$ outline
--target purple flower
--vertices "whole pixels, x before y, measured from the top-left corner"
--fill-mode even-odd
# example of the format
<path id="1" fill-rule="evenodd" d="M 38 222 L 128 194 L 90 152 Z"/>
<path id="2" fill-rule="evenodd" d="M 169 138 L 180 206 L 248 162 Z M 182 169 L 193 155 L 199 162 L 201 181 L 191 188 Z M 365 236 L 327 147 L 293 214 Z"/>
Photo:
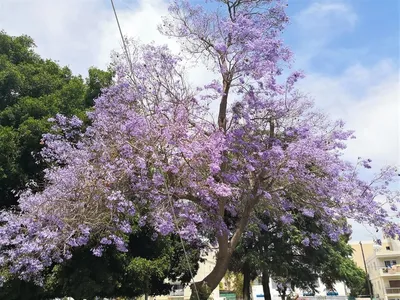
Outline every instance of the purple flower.
<path id="1" fill-rule="evenodd" d="M 302 240 L 302 244 L 307 247 L 310 245 L 310 239 L 307 237 Z"/>
<path id="2" fill-rule="evenodd" d="M 307 217 L 313 218 L 314 216 L 314 210 L 305 208 L 303 209 L 302 210 L 302 214 Z"/>
<path id="3" fill-rule="evenodd" d="M 103 253 L 104 249 L 104 248 L 100 246 L 101 247 L 92 248 L 91 250 L 93 254 L 94 255 L 98 257 L 101 257 Z"/>
<path id="4" fill-rule="evenodd" d="M 120 223 L 119 228 L 122 232 L 128 234 L 132 232 L 132 228 L 130 223 L 129 222 L 124 220 Z"/>
<path id="5" fill-rule="evenodd" d="M 104 245 L 108 245 L 112 244 L 112 241 L 110 239 L 106 238 L 102 238 L 100 241 L 100 243 Z"/>
<path id="6" fill-rule="evenodd" d="M 210 169 L 212 174 L 217 174 L 220 170 L 220 166 L 219 164 L 214 162 L 215 163 L 210 164 Z"/>
<path id="7" fill-rule="evenodd" d="M 282 216 L 281 216 L 280 220 L 285 224 L 292 224 L 294 221 L 293 216 L 290 214 L 286 214 Z"/>
<path id="8" fill-rule="evenodd" d="M 142 227 L 146 225 L 146 222 L 147 216 L 142 216 L 144 217 L 140 217 L 138 224 L 141 228 Z"/>

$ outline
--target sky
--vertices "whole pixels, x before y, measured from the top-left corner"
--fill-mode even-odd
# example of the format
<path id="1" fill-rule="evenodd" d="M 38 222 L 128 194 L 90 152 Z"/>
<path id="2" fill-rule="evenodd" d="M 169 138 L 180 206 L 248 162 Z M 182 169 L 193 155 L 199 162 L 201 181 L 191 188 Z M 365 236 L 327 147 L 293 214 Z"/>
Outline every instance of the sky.
<path id="1" fill-rule="evenodd" d="M 329 113 L 331 117 L 344 119 L 348 127 L 355 130 L 357 139 L 349 142 L 344 158 L 355 162 L 359 156 L 372 159 L 375 171 L 387 164 L 400 164 L 400 75 L 399 71 L 400 49 L 400 0 L 289 0 L 288 13 L 291 21 L 283 36 L 286 44 L 290 46 L 296 56 L 293 68 L 303 70 L 307 77 L 299 84 L 299 88 L 315 100 L 317 107 Z M 109 0 L 0 0 L 0 28 L 12 35 L 28 34 L 34 39 L 37 46 L 37 52 L 45 58 L 50 58 L 70 67 L 74 72 L 86 76 L 89 66 L 106 68 L 110 60 L 110 54 L 113 49 L 120 50 L 121 41 Z M 156 29 L 162 16 L 167 14 L 168 0 L 114 0 L 124 35 L 137 38 L 144 42 L 155 42 L 159 44 L 168 44 L 175 52 L 179 47 L 176 42 L 160 35 Z M 353 224 L 353 240 L 370 240 L 375 231 L 360 224 Z M 191 71 L 191 77 L 196 84 L 205 84 L 212 76 L 200 65 Z M 370 178 L 373 173 L 362 173 L 363 177 Z M 399 185 L 392 187 L 399 189 Z"/>

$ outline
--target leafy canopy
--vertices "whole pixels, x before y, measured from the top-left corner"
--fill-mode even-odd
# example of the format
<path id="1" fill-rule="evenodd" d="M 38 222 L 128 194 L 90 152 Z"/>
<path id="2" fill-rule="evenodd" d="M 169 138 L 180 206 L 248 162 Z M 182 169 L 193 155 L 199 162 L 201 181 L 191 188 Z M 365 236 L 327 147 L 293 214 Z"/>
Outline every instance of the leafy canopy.
<path id="1" fill-rule="evenodd" d="M 35 46 L 33 39 L 27 36 L 11 37 L 1 30 L 0 35 L 0 155 L 0 207 L 6 207 L 17 204 L 17 198 L 15 192 L 25 188 L 26 183 L 30 180 L 36 180 L 41 186 L 43 178 L 42 170 L 47 166 L 42 163 L 37 163 L 37 154 L 42 148 L 40 142 L 42 135 L 50 130 L 51 124 L 46 120 L 60 113 L 70 116 L 75 115 L 85 118 L 85 111 L 93 105 L 93 99 L 99 95 L 102 88 L 112 84 L 112 72 L 104 71 L 94 68 L 89 69 L 89 78 L 85 81 L 79 76 L 73 76 L 68 67 L 61 67 L 54 61 L 43 59 L 33 51 Z"/>
<path id="2" fill-rule="evenodd" d="M 280 220 L 271 219 L 266 213 L 257 213 L 239 245 L 236 249 L 230 264 L 230 269 L 240 273 L 251 272 L 248 277 L 252 280 L 261 275 L 268 283 L 270 278 L 279 283 L 281 293 L 284 298 L 287 288 L 297 288 L 317 292 L 316 283 L 319 277 L 328 289 L 333 289 L 336 282 L 342 281 L 350 288 L 353 294 L 359 293 L 363 288 L 366 276 L 365 272 L 357 266 L 351 258 L 352 250 L 351 246 L 347 244 L 349 236 L 341 236 L 337 241 L 333 241 L 322 228 L 318 219 L 311 215 L 304 215 L 298 211 L 293 211 L 293 223 L 287 226 Z"/>

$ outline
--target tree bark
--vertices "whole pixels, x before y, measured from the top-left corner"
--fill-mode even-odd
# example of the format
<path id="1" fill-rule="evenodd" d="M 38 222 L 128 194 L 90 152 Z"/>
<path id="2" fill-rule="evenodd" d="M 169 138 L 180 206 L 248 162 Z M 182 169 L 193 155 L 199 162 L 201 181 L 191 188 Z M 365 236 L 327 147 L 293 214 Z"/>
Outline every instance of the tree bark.
<path id="1" fill-rule="evenodd" d="M 250 271 L 249 264 L 246 262 L 245 261 L 243 268 L 243 299 L 246 300 L 251 300 L 250 281 L 251 283 L 250 273 L 251 269 Z"/>
<path id="2" fill-rule="evenodd" d="M 218 122 L 219 128 L 226 132 L 226 128 L 227 122 L 226 118 L 227 110 L 228 96 L 231 84 L 229 80 L 225 80 L 224 78 L 223 83 L 223 92 L 224 94 L 222 95 L 219 109 Z"/>
<path id="3" fill-rule="evenodd" d="M 191 300 L 207 300 L 211 294 L 214 289 L 218 287 L 220 282 L 228 269 L 228 267 L 232 254 L 229 250 L 227 237 L 225 233 L 224 236 L 219 239 L 219 249 L 216 260 L 216 264 L 211 273 L 202 280 L 191 285 Z"/>
<path id="4" fill-rule="evenodd" d="M 270 288 L 269 283 L 270 278 L 268 273 L 264 270 L 262 273 L 262 284 L 263 288 L 264 300 L 272 300 Z"/>
<path id="5" fill-rule="evenodd" d="M 227 232 L 225 232 L 217 238 L 218 242 L 218 250 L 216 264 L 210 274 L 201 281 L 191 285 L 192 292 L 191 295 L 191 300 L 207 300 L 211 293 L 217 287 L 227 271 L 233 252 L 237 246 L 247 225 L 252 210 L 259 200 L 259 198 L 255 194 L 252 200 L 248 200 L 237 228 L 230 241 Z M 219 215 L 223 217 L 225 209 L 225 202 L 221 200 L 219 204 Z"/>

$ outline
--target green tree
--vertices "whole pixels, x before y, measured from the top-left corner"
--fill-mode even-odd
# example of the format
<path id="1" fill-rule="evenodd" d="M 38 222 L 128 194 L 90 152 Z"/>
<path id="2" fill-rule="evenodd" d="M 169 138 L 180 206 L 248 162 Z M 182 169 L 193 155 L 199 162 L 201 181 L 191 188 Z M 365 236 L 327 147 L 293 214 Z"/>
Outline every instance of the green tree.
<path id="1" fill-rule="evenodd" d="M 237 298 L 243 298 L 243 275 L 241 272 L 228 270 L 224 277 L 224 280 L 226 285 L 226 289 L 229 291 L 233 291 L 235 294 Z M 223 285 L 221 281 L 220 286 L 220 290 L 222 290 L 224 286 Z"/>
<path id="2" fill-rule="evenodd" d="M 142 227 L 130 236 L 128 252 L 122 253 L 112 248 L 108 248 L 101 257 L 93 256 L 89 246 L 78 249 L 70 260 L 62 264 L 52 266 L 47 270 L 43 287 L 17 279 L 7 281 L 0 291 L 0 299 L 21 300 L 42 300 L 68 296 L 78 299 L 93 299 L 97 297 L 137 297 L 144 294 L 153 295 L 168 294 L 173 286 L 165 281 L 167 280 L 185 285 L 190 283 L 191 278 L 180 240 L 177 235 L 162 236 L 152 239 L 154 232 L 150 227 Z M 197 272 L 199 265 L 202 247 L 185 244 L 192 272 Z"/>
<path id="3" fill-rule="evenodd" d="M 0 36 L 0 174 L 0 208 L 16 204 L 16 197 L 15 192 L 23 189 L 28 181 L 32 179 L 40 182 L 42 177 L 43 164 L 37 162 L 37 154 L 42 146 L 40 142 L 42 135 L 50 130 L 51 125 L 47 120 L 59 113 L 69 116 L 76 115 L 85 119 L 85 111 L 93 105 L 93 99 L 99 96 L 103 87 L 109 86 L 112 82 L 113 73 L 109 71 L 104 71 L 94 68 L 89 68 L 89 77 L 84 81 L 81 76 L 74 76 L 68 67 L 61 67 L 54 61 L 43 59 L 34 51 L 35 44 L 32 38 L 28 36 L 12 37 L 1 31 Z"/>
<path id="4" fill-rule="evenodd" d="M 242 242 L 238 246 L 235 251 L 232 257 L 229 267 L 229 271 L 234 273 L 236 276 L 236 278 L 240 278 L 242 282 L 239 285 L 236 281 L 235 287 L 241 291 L 236 294 L 242 296 L 244 300 L 251 300 L 251 282 L 257 278 L 258 274 L 258 253 L 254 250 L 255 243 L 249 238 L 244 238 Z"/>
<path id="5" fill-rule="evenodd" d="M 89 76 L 86 80 L 87 89 L 85 97 L 85 102 L 86 106 L 93 106 L 94 102 L 92 101 L 97 98 L 101 93 L 102 88 L 112 85 L 113 76 L 113 72 L 110 68 L 107 72 L 96 68 L 90 68 L 88 72 L 89 72 Z"/>
<path id="6" fill-rule="evenodd" d="M 299 288 L 316 292 L 316 282 L 319 277 L 328 288 L 333 289 L 334 283 L 342 280 L 351 290 L 352 295 L 360 294 L 365 282 L 365 274 L 363 270 L 357 267 L 351 258 L 352 248 L 347 244 L 349 236 L 343 236 L 336 242 L 332 241 L 329 237 L 324 234 L 317 217 L 306 217 L 296 210 L 293 224 L 287 225 L 280 221 L 272 220 L 266 214 L 258 214 L 262 224 L 269 224 L 265 227 L 261 228 L 255 223 L 251 226 L 247 236 L 241 242 L 234 254 L 230 269 L 241 272 L 244 278 L 243 287 L 244 299 L 248 299 L 250 295 L 250 283 L 257 275 L 261 275 L 265 300 L 272 300 L 269 288 L 269 279 L 271 278 L 278 283 L 278 291 L 284 300 L 289 289 Z M 311 238 L 305 237 L 303 232 L 307 232 L 317 240 L 317 246 L 309 245 Z"/>
<path id="7" fill-rule="evenodd" d="M 324 253 L 319 254 L 321 259 L 326 258 L 321 267 L 322 280 L 329 286 L 332 286 L 339 279 L 345 283 L 350 290 L 350 295 L 353 296 L 364 295 L 368 294 L 367 280 L 367 276 L 364 270 L 358 267 L 354 261 L 350 257 L 353 251 L 352 247 L 347 244 L 348 239 L 343 238 L 336 244 L 326 244 L 324 248 Z"/>

